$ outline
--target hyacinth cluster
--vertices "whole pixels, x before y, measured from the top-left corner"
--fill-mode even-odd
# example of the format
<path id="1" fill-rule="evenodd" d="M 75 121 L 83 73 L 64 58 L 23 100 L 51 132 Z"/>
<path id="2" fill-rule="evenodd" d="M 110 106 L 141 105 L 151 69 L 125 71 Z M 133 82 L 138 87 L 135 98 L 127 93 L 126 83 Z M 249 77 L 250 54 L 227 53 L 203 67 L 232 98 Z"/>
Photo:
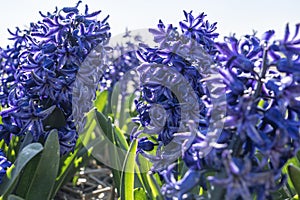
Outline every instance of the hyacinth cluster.
<path id="1" fill-rule="evenodd" d="M 90 13 L 87 6 L 83 14 L 79 12 L 80 0 L 76 6 L 57 9 L 52 13 L 41 14 L 42 20 L 32 24 L 25 31 L 17 28 L 15 32 L 11 32 L 13 45 L 0 50 L 0 94 L 1 110 L 0 139 L 9 144 L 12 136 L 16 136 L 27 142 L 44 142 L 51 130 L 56 129 L 58 133 L 61 156 L 74 149 L 79 133 L 84 130 L 85 114 L 92 108 L 96 90 L 112 90 L 115 85 L 125 75 L 125 81 L 136 77 L 128 71 L 135 70 L 139 76 L 138 82 L 140 95 L 135 101 L 137 116 L 134 120 L 143 127 L 131 136 L 138 139 L 138 151 L 153 164 L 151 171 L 159 174 L 163 184 L 161 191 L 166 199 L 203 199 L 207 198 L 220 199 L 272 199 L 272 192 L 280 189 L 287 180 L 281 169 L 299 150 L 300 80 L 300 24 L 296 25 L 295 33 L 291 35 L 289 25 L 286 26 L 284 38 L 280 40 L 274 40 L 275 31 L 268 31 L 260 38 L 255 34 L 245 36 L 240 40 L 233 35 L 225 38 L 223 42 L 217 42 L 216 23 L 209 23 L 204 13 L 195 16 L 192 12 L 183 11 L 185 19 L 178 26 L 166 25 L 160 20 L 157 29 L 148 29 L 154 37 L 155 46 L 143 44 L 140 36 L 131 36 L 128 30 L 123 37 L 129 41 L 112 48 L 106 46 L 110 38 L 108 16 L 101 21 L 96 19 L 100 11 Z M 11 164 L 0 149 L 0 182 L 7 169 Z M 202 198 L 191 191 L 196 188 L 198 192 L 200 186 L 204 190 Z M 120 92 L 126 96 L 127 84 L 122 82 Z M 183 164 L 186 171 L 182 177 L 178 176 Z M 138 50 L 135 42 L 141 42 Z"/>
<path id="2" fill-rule="evenodd" d="M 268 31 L 260 39 L 254 35 L 246 35 L 244 39 L 238 40 L 233 36 L 226 38 L 224 43 L 215 43 L 220 53 L 217 59 L 222 65 L 220 71 L 226 84 L 227 106 L 227 115 L 225 119 L 224 132 L 229 133 L 228 148 L 220 154 L 226 173 L 227 178 L 210 177 L 213 184 L 223 187 L 226 186 L 227 191 L 227 199 L 242 197 L 247 200 L 252 198 L 251 194 L 256 194 L 258 199 L 271 198 L 270 192 L 278 189 L 285 181 L 285 177 L 281 173 L 282 168 L 289 158 L 293 157 L 299 149 L 299 110 L 298 106 L 299 102 L 299 82 L 297 68 L 299 65 L 299 44 L 300 40 L 298 37 L 299 25 L 296 26 L 295 34 L 290 36 L 289 25 L 286 25 L 285 35 L 283 40 L 272 40 L 275 31 Z"/>
<path id="3" fill-rule="evenodd" d="M 299 149 L 299 118 L 300 92 L 299 82 L 300 52 L 299 23 L 296 27 L 295 34 L 291 35 L 288 24 L 286 28 L 284 39 L 280 40 L 274 40 L 274 31 L 268 31 L 260 38 L 255 35 L 247 35 L 241 39 L 237 39 L 234 35 L 225 38 L 224 42 L 216 42 L 216 23 L 210 24 L 203 13 L 195 17 L 190 13 L 184 12 L 185 18 L 180 24 L 180 31 L 171 25 L 166 27 L 160 20 L 157 29 L 150 29 L 157 47 L 149 47 L 144 44 L 138 54 L 142 63 L 137 69 L 140 75 L 141 87 L 141 97 L 135 102 L 140 124 L 143 126 L 143 132 L 149 135 L 148 139 L 144 137 L 140 139 L 138 147 L 140 152 L 153 163 L 153 170 L 159 173 L 163 178 L 165 183 L 162 187 L 162 191 L 166 198 L 190 199 L 197 198 L 188 192 L 199 185 L 205 190 L 209 189 L 208 198 L 222 198 L 223 194 L 228 199 L 271 199 L 271 192 L 279 189 L 287 179 L 282 173 L 282 168 L 289 158 L 293 157 Z M 183 161 L 188 168 L 183 178 L 178 181 L 176 172 L 178 159 Z M 155 155 L 146 152 L 155 149 L 156 142 L 158 144 Z"/>
<path id="4" fill-rule="evenodd" d="M 212 63 L 212 57 L 216 52 L 216 48 L 210 45 L 219 34 L 213 33 L 216 23 L 210 25 L 207 21 L 203 21 L 205 17 L 204 13 L 195 18 L 191 13 L 184 12 L 186 19 L 180 23 L 182 34 L 178 32 L 177 28 L 169 24 L 167 28 L 161 20 L 158 25 L 158 29 L 152 29 L 148 30 L 154 35 L 154 41 L 160 45 L 151 49 L 144 44 L 138 54 L 143 64 L 137 69 L 140 74 L 142 89 L 142 98 L 136 102 L 137 110 L 139 114 L 141 124 L 145 127 L 155 127 L 155 129 L 147 128 L 146 132 L 158 134 L 158 141 L 165 145 L 169 144 L 182 122 L 186 123 L 193 118 L 203 127 L 207 127 L 206 118 L 207 110 L 201 97 L 205 95 L 207 89 L 199 82 L 203 76 L 198 72 L 209 70 L 208 68 Z M 183 125 L 181 130 L 187 130 L 187 126 Z M 163 109 L 166 113 L 161 112 Z"/>
<path id="5" fill-rule="evenodd" d="M 107 90 L 111 91 L 114 87 L 116 83 L 125 78 L 124 75 L 133 69 L 140 65 L 140 61 L 138 59 L 136 55 L 137 43 L 142 42 L 140 35 L 132 35 L 130 30 L 126 29 L 125 33 L 122 37 L 122 41 L 114 46 L 112 51 L 107 54 L 107 60 L 106 64 L 107 66 L 102 75 L 100 79 L 100 90 Z M 125 83 L 120 86 L 125 86 L 124 91 L 126 91 L 126 85 Z M 126 77 L 127 80 L 133 77 Z"/>
<path id="6" fill-rule="evenodd" d="M 211 24 L 203 19 L 207 16 L 203 13 L 196 17 L 191 13 L 184 12 L 186 18 L 180 25 L 182 34 L 171 24 L 166 27 L 161 20 L 157 29 L 148 29 L 154 36 L 154 41 L 159 45 L 153 48 L 143 45 L 141 50 L 137 52 L 140 58 L 143 63 L 137 69 L 140 74 L 141 88 L 142 95 L 140 101 L 135 101 L 141 124 L 145 127 L 144 132 L 158 135 L 157 141 L 166 146 L 176 137 L 184 139 L 185 135 L 178 135 L 179 130 L 183 132 L 190 130 L 195 122 L 201 131 L 207 129 L 208 123 L 208 107 L 205 105 L 209 100 L 208 88 L 200 81 L 208 75 L 200 72 L 213 73 L 214 68 L 213 63 L 213 59 L 217 51 L 215 46 L 212 46 L 214 40 L 219 35 L 214 32 L 216 28 L 216 23 Z"/>
<path id="7" fill-rule="evenodd" d="M 78 136 L 78 131 L 82 130 L 84 125 L 83 123 L 84 113 L 90 110 L 93 105 L 92 101 L 95 96 L 95 91 L 98 85 L 100 78 L 100 71 L 103 64 L 103 57 L 106 45 L 110 36 L 109 30 L 110 28 L 107 22 L 108 16 L 102 20 L 95 19 L 102 11 L 89 12 L 87 5 L 83 14 L 79 11 L 78 7 L 82 1 L 79 1 L 75 7 L 67 7 L 50 12 L 46 14 L 40 13 L 42 19 L 35 23 L 31 23 L 27 30 L 22 30 L 17 28 L 15 32 L 10 32 L 12 36 L 13 45 L 1 50 L 1 72 L 0 97 L 2 108 L 1 115 L 3 124 L 0 125 L 0 139 L 4 139 L 8 144 L 12 135 L 31 138 L 31 141 L 44 141 L 51 130 L 56 129 L 58 132 L 61 156 L 73 150 Z"/>

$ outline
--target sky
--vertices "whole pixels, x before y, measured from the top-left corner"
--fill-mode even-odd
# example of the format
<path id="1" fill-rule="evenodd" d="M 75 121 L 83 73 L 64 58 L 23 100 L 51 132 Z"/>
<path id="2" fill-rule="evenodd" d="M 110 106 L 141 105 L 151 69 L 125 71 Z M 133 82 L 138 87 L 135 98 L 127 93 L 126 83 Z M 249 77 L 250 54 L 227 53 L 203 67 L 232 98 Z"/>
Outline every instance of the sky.
<path id="1" fill-rule="evenodd" d="M 90 11 L 102 10 L 100 19 L 110 15 L 109 21 L 111 28 L 112 36 L 124 33 L 126 26 L 130 30 L 149 28 L 156 27 L 159 19 L 162 19 L 165 24 L 172 24 L 177 26 L 179 21 L 184 20 L 183 10 L 189 11 L 193 10 L 194 15 L 203 12 L 207 13 L 207 19 L 211 22 L 218 22 L 217 30 L 220 34 L 221 38 L 230 34 L 235 33 L 239 36 L 252 33 L 255 29 L 260 35 L 264 32 L 271 29 L 275 30 L 278 38 L 282 37 L 286 23 L 290 24 L 291 33 L 293 33 L 295 23 L 300 23 L 300 0 L 253 0 L 249 1 L 235 0 L 122 0 L 84 0 L 80 7 L 84 12 L 84 4 L 88 4 Z M 48 11 L 54 11 L 56 5 L 60 8 L 67 6 L 75 6 L 78 0 L 12 0 L 8 1 L 0 0 L 3 1 L 0 8 L 0 46 L 4 47 L 11 42 L 7 39 L 9 36 L 7 29 L 15 30 L 16 26 L 23 28 L 27 26 L 32 22 L 36 22 L 41 19 L 39 11 L 46 13 Z"/>

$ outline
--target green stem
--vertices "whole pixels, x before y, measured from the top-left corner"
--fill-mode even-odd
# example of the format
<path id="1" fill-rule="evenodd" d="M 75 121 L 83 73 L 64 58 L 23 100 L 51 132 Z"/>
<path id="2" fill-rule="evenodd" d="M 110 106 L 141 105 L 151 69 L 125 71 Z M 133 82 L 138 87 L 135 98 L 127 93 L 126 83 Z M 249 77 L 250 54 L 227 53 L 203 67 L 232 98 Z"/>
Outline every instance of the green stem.
<path id="1" fill-rule="evenodd" d="M 126 96 L 122 94 L 121 95 L 121 105 L 120 110 L 119 125 L 120 129 L 123 129 L 124 124 L 125 126 L 125 122 L 126 116 L 125 116 L 126 114 L 125 109 L 127 108 L 125 107 L 126 101 Z"/>
<path id="2" fill-rule="evenodd" d="M 107 103 L 104 111 L 106 112 L 104 114 L 107 116 L 112 113 L 111 98 L 112 100 L 112 92 L 109 90 L 108 89 Z"/>

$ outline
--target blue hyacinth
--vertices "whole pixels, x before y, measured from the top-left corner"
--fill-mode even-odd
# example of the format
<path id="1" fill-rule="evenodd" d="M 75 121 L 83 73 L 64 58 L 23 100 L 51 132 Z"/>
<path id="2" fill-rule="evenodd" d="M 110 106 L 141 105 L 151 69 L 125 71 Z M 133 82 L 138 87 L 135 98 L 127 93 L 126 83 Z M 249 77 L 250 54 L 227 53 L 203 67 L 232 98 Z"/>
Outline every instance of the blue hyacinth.
<path id="1" fill-rule="evenodd" d="M 224 193 L 227 199 L 251 199 L 255 197 L 259 199 L 271 198 L 272 192 L 280 188 L 287 178 L 280 172 L 285 163 L 296 154 L 299 149 L 299 93 L 299 54 L 300 50 L 298 33 L 300 25 L 296 26 L 295 34 L 291 36 L 288 24 L 283 40 L 273 40 L 274 31 L 268 31 L 260 38 L 254 34 L 238 39 L 233 35 L 225 38 L 224 42 L 214 42 L 218 34 L 214 33 L 216 26 L 203 20 L 204 14 L 195 17 L 190 13 L 184 12 L 186 19 L 180 23 L 181 35 L 173 25 L 166 26 L 160 21 L 158 28 L 149 30 L 154 36 L 157 47 L 149 47 L 144 44 L 138 54 L 142 62 L 138 69 L 141 82 L 141 98 L 135 103 L 144 134 L 156 135 L 158 146 L 155 155 L 147 153 L 148 149 L 139 144 L 139 152 L 153 163 L 153 170 L 159 173 L 164 179 L 165 183 L 162 190 L 166 197 L 184 199 L 197 198 L 189 193 L 194 187 L 199 186 L 206 190 L 208 186 L 205 180 L 209 180 L 211 185 L 209 196 L 216 196 Z M 186 175 L 179 181 L 176 177 L 176 165 L 169 165 L 181 158 L 188 168 Z M 179 87 L 184 81 L 188 82 L 188 87 Z M 182 113 L 189 113 L 188 117 L 182 116 Z M 148 141 L 144 137 L 140 143 Z M 179 99 L 177 94 L 183 94 Z"/>
<path id="2" fill-rule="evenodd" d="M 7 167 L 8 169 L 11 165 L 11 164 L 7 159 L 3 151 L 3 150 L 0 149 L 0 184 L 2 181 L 2 179 L 6 173 Z"/>
<path id="3" fill-rule="evenodd" d="M 182 157 L 187 166 L 194 170 L 196 174 L 200 174 L 201 164 L 205 161 L 198 161 L 197 158 L 202 160 L 201 156 L 195 155 L 193 148 L 197 149 L 197 146 L 206 146 L 203 148 L 209 148 L 208 144 L 214 139 L 214 135 L 206 136 L 210 122 L 218 119 L 214 116 L 210 116 L 211 111 L 209 106 L 211 99 L 207 86 L 211 83 L 205 83 L 201 80 L 208 78 L 208 75 L 217 73 L 216 63 L 213 59 L 216 57 L 217 51 L 213 41 L 218 35 L 215 31 L 216 27 L 216 23 L 211 24 L 203 19 L 207 16 L 203 13 L 196 17 L 191 13 L 184 12 L 186 19 L 180 23 L 182 34 L 177 31 L 177 28 L 172 25 L 165 26 L 162 21 L 159 22 L 158 29 L 148 29 L 154 35 L 154 40 L 158 46 L 153 48 L 146 45 L 141 45 L 141 50 L 137 52 L 142 63 L 137 69 L 140 75 L 141 89 L 141 98 L 136 102 L 136 106 L 139 117 L 139 121 L 144 128 L 142 132 L 152 135 L 157 135 L 157 141 L 158 145 L 156 155 L 148 154 L 146 149 L 140 148 L 139 152 L 147 158 L 152 161 L 154 171 L 162 173 L 174 162 L 180 157 Z M 190 186 L 175 193 L 174 190 L 178 190 L 180 184 L 184 184 L 184 180 L 179 181 L 182 183 L 175 183 L 176 179 L 169 179 L 165 177 L 166 184 L 162 190 L 167 196 L 171 195 L 180 197 L 194 187 L 190 182 Z M 214 145 L 217 149 L 219 145 L 216 142 Z M 171 175 L 172 173 L 167 170 L 166 173 Z M 192 184 L 198 184 L 197 180 Z M 144 144 L 145 139 L 141 140 Z M 192 179 L 186 178 L 187 181 Z M 189 155 L 189 152 L 194 155 Z"/>
<path id="4" fill-rule="evenodd" d="M 128 80 L 132 80 L 132 77 L 127 77 L 129 72 L 134 69 L 141 64 L 136 55 L 137 47 L 138 49 L 137 43 L 142 42 L 142 39 L 140 35 L 131 35 L 132 33 L 127 28 L 125 33 L 122 37 L 123 41 L 121 43 L 117 43 L 113 48 L 111 52 L 107 56 L 107 68 L 105 68 L 103 74 L 100 79 L 100 90 L 107 90 L 112 91 L 116 83 L 119 82 L 125 78 Z M 119 86 L 124 87 L 121 91 L 126 91 L 126 85 L 127 84 L 123 83 Z"/>
<path id="5" fill-rule="evenodd" d="M 48 12 L 47 14 L 40 13 L 42 19 L 35 23 L 31 23 L 27 30 L 22 30 L 17 28 L 15 32 L 11 32 L 14 44 L 1 51 L 1 97 L 2 108 L 1 115 L 3 119 L 3 123 L 1 126 L 1 137 L 8 143 L 10 134 L 14 134 L 22 137 L 28 134 L 32 134 L 32 141 L 44 140 L 52 129 L 57 129 L 61 148 L 61 155 L 73 150 L 78 136 L 78 132 L 82 131 L 84 124 L 84 114 L 92 108 L 96 90 L 100 79 L 100 71 L 104 64 L 103 59 L 106 50 L 105 46 L 110 38 L 109 27 L 107 22 L 108 16 L 102 20 L 95 20 L 101 11 L 89 12 L 88 7 L 85 8 L 85 12 L 81 14 L 78 8 L 81 2 L 80 0 L 75 7 L 66 7 L 61 9 L 57 9 L 52 13 Z"/>

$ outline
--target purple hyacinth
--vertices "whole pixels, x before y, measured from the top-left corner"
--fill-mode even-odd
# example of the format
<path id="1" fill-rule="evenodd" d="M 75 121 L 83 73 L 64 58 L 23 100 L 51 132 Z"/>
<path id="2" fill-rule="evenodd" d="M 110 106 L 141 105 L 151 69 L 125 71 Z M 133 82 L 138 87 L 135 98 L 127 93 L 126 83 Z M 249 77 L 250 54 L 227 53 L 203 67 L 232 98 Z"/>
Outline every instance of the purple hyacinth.
<path id="1" fill-rule="evenodd" d="M 127 29 L 123 37 L 124 43 L 119 43 L 114 46 L 112 51 L 107 57 L 107 67 L 104 72 L 100 79 L 100 90 L 107 90 L 111 91 L 117 82 L 124 80 L 121 78 L 125 78 L 128 80 L 133 80 L 133 77 L 127 77 L 130 70 L 134 69 L 141 64 L 136 55 L 136 53 L 138 46 L 136 43 L 142 42 L 142 39 L 140 35 L 131 35 L 131 31 Z M 122 83 L 121 87 L 126 87 L 126 83 Z M 127 88 L 123 88 L 125 92 Z M 123 76 L 126 74 L 126 77 Z"/>
<path id="2" fill-rule="evenodd" d="M 166 146 L 172 139 L 173 135 L 177 130 L 182 117 L 180 113 L 182 112 L 180 102 L 183 99 L 177 99 L 179 94 L 187 93 L 183 98 L 189 98 L 189 106 L 196 104 L 200 106 L 199 118 L 204 118 L 206 111 L 204 105 L 201 101 L 201 97 L 205 94 L 206 90 L 199 82 L 203 76 L 199 74 L 199 68 L 208 68 L 211 64 L 210 62 L 211 58 L 209 54 L 214 55 L 216 50 L 210 51 L 207 49 L 215 49 L 211 41 L 216 38 L 218 34 L 212 33 L 215 29 L 215 24 L 210 27 L 209 23 L 204 21 L 205 16 L 203 13 L 194 18 L 192 14 L 184 11 L 186 19 L 184 22 L 180 22 L 183 34 L 179 34 L 176 27 L 169 25 L 167 28 L 161 21 L 158 25 L 158 29 L 148 29 L 154 36 L 154 40 L 158 43 L 158 47 L 152 48 L 145 46 L 137 53 L 143 63 L 137 70 L 141 73 L 142 93 L 142 100 L 147 102 L 148 107 L 154 104 L 160 104 L 166 111 L 167 118 L 166 124 L 161 133 L 158 133 L 158 140 L 162 141 Z M 188 91 L 186 91 L 184 84 L 179 84 L 182 80 L 189 84 L 196 96 L 192 96 L 188 97 Z M 146 115 L 147 111 L 146 112 L 139 108 L 138 111 L 141 117 Z M 184 23 L 188 23 L 193 27 L 188 28 Z M 144 119 L 141 118 L 141 123 L 145 125 Z M 199 53 L 202 57 L 202 60 L 199 60 Z M 188 104 L 185 109 L 190 109 Z M 151 76 L 147 77 L 147 74 L 151 74 Z"/>
<path id="3" fill-rule="evenodd" d="M 110 28 L 107 22 L 108 17 L 102 20 L 95 20 L 101 11 L 89 12 L 88 7 L 85 8 L 85 12 L 81 14 L 78 8 L 81 2 L 80 0 L 75 7 L 67 7 L 60 9 L 56 9 L 53 13 L 41 14 L 42 19 L 35 23 L 31 23 L 28 30 L 22 30 L 17 28 L 15 32 L 11 32 L 14 44 L 3 50 L 1 54 L 2 58 L 1 77 L 1 101 L 3 108 L 1 115 L 4 119 L 1 128 L 1 137 L 6 139 L 7 143 L 10 134 L 15 134 L 21 136 L 28 134 L 32 134 L 34 141 L 42 140 L 46 138 L 49 132 L 53 129 L 57 129 L 59 134 L 59 139 L 61 147 L 61 155 L 73 150 L 78 136 L 78 131 L 82 131 L 84 124 L 84 113 L 88 112 L 93 106 L 92 100 L 95 98 L 95 91 L 98 87 L 100 71 L 104 64 L 103 59 L 105 50 L 104 46 L 108 43 L 110 36 L 109 30 Z"/>
<path id="4" fill-rule="evenodd" d="M 249 199 L 255 197 L 259 199 L 269 198 L 273 190 L 278 189 L 285 180 L 285 176 L 281 174 L 281 169 L 288 160 L 295 155 L 299 148 L 299 111 L 298 106 L 299 100 L 297 67 L 299 58 L 298 32 L 299 26 L 296 27 L 296 33 L 290 41 L 289 38 L 289 29 L 287 25 L 286 33 L 283 40 L 273 40 L 274 31 L 269 31 L 265 33 L 261 39 L 253 35 L 246 35 L 243 40 L 238 40 L 233 36 L 226 38 L 224 43 L 217 43 L 217 47 L 220 52 L 217 59 L 221 64 L 220 73 L 223 77 L 226 87 L 228 100 L 227 111 L 224 127 L 224 131 L 235 133 L 227 140 L 227 144 L 231 152 L 225 151 L 221 154 L 219 154 L 219 158 L 224 160 L 223 165 L 227 175 L 225 179 L 219 177 L 224 171 L 220 173 L 216 173 L 215 177 L 211 179 L 213 184 L 226 186 L 227 195 L 226 199 L 235 199 L 240 198 Z M 243 185 L 237 185 L 238 182 Z"/>
<path id="5" fill-rule="evenodd" d="M 150 29 L 158 46 L 150 47 L 143 45 L 138 54 L 143 64 L 138 69 L 141 79 L 141 98 L 136 103 L 141 125 L 145 128 L 142 132 L 157 136 L 158 147 L 155 155 L 149 154 L 141 148 L 140 153 L 153 162 L 153 170 L 159 172 L 164 178 L 165 184 L 161 191 L 169 198 L 194 198 L 190 191 L 195 187 L 200 186 L 211 191 L 205 195 L 217 197 L 224 193 L 227 199 L 252 198 L 262 199 L 270 197 L 273 191 L 281 187 L 286 180 L 285 176 L 281 172 L 282 167 L 299 149 L 299 122 L 300 106 L 299 93 L 300 40 L 298 35 L 300 26 L 296 26 L 295 34 L 291 36 L 288 24 L 283 40 L 273 40 L 274 31 L 268 31 L 260 38 L 255 35 L 247 35 L 239 40 L 233 35 L 225 38 L 224 42 L 214 42 L 215 35 L 215 24 L 210 25 L 203 21 L 204 13 L 195 18 L 189 13 L 185 12 L 186 20 L 180 23 L 182 34 L 177 33 L 177 28 L 172 25 L 166 26 L 160 21 L 157 29 Z M 178 73 L 187 80 L 193 90 L 191 94 L 187 86 L 180 91 L 189 94 L 189 105 L 199 105 L 198 120 L 192 120 L 195 113 L 189 113 L 189 117 L 185 118 L 181 113 L 190 107 L 175 95 L 179 88 L 177 84 L 184 81 L 178 77 Z M 181 157 L 189 170 L 182 180 L 177 180 L 175 167 L 167 167 L 173 162 Z M 207 176 L 206 172 L 210 172 L 210 178 L 211 188 L 202 182 L 203 176 Z M 218 106 L 214 106 L 213 98 L 220 100 Z M 186 126 L 179 126 L 183 122 Z M 212 123 L 216 128 L 211 128 Z M 194 99 L 192 93 L 196 94 Z"/>
<path id="6" fill-rule="evenodd" d="M 240 196 L 244 199 L 253 199 L 253 194 L 257 194 L 257 199 L 262 199 L 270 198 L 270 194 L 269 191 L 278 189 L 276 182 L 276 177 L 280 176 L 280 170 L 259 170 L 256 166 L 252 166 L 252 163 L 249 158 L 240 159 L 238 158 L 232 158 L 231 154 L 226 150 L 222 152 L 222 157 L 226 173 L 226 178 L 208 177 L 212 184 L 213 184 L 217 187 L 221 187 L 226 188 L 226 199 L 238 199 Z"/>
<path id="7" fill-rule="evenodd" d="M 213 41 L 219 35 L 214 32 L 216 23 L 209 25 L 209 22 L 204 21 L 205 15 L 203 13 L 196 17 L 191 13 L 184 12 L 186 19 L 180 23 L 182 34 L 177 31 L 177 28 L 172 25 L 165 26 L 162 21 L 159 22 L 158 29 L 148 29 L 154 36 L 154 40 L 157 44 L 157 47 L 149 47 L 143 44 L 137 53 L 142 63 L 137 69 L 140 75 L 141 89 L 141 98 L 136 102 L 136 106 L 139 117 L 139 121 L 144 128 L 143 132 L 153 136 L 156 135 L 156 141 L 158 145 L 157 150 L 155 155 L 148 154 L 146 149 L 140 148 L 139 152 L 154 163 L 152 169 L 161 174 L 170 174 L 167 176 L 163 176 L 166 183 L 162 189 L 166 196 L 170 198 L 175 196 L 180 199 L 190 191 L 195 185 L 199 184 L 202 163 L 206 162 L 203 158 L 205 151 L 209 151 L 210 147 L 213 146 L 218 149 L 224 147 L 215 141 L 216 133 L 208 133 L 209 122 L 216 122 L 221 115 L 211 113 L 210 105 L 213 98 L 217 99 L 222 97 L 217 94 L 211 97 L 208 87 L 213 88 L 217 91 L 225 90 L 223 86 L 220 90 L 219 86 L 211 81 L 209 75 L 218 73 L 214 59 L 217 54 L 216 46 Z M 167 167 L 181 157 L 192 172 L 187 173 L 184 180 L 178 181 L 171 177 L 175 175 Z M 219 82 L 223 81 L 219 75 Z M 192 176 L 196 176 L 194 181 Z"/>

